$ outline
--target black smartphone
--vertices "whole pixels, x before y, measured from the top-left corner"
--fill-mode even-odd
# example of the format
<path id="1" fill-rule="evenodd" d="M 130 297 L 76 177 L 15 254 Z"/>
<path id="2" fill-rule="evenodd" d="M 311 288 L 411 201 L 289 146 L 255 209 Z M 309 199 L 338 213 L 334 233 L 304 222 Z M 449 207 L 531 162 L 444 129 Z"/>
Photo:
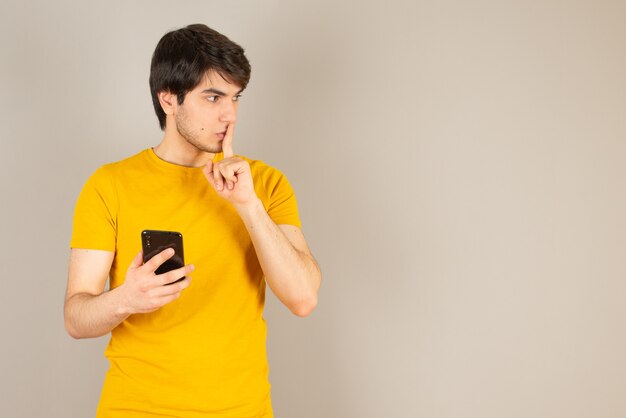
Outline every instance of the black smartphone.
<path id="1" fill-rule="evenodd" d="M 174 255 L 159 266 L 155 272 L 157 274 L 161 274 L 184 266 L 183 238 L 181 233 L 173 231 L 145 230 L 141 233 L 143 253 L 143 262 L 145 263 L 157 254 L 168 248 L 172 248 L 176 251 Z M 186 277 L 183 277 L 171 284 L 182 280 Z"/>

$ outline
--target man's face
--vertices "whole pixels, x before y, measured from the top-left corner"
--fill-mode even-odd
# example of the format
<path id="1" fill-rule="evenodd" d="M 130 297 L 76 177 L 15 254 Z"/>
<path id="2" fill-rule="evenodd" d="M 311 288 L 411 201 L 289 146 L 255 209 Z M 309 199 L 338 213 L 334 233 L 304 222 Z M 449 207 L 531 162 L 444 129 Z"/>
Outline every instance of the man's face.
<path id="1" fill-rule="evenodd" d="M 228 125 L 235 122 L 238 108 L 238 101 L 242 88 L 225 80 L 217 73 L 211 72 L 192 90 L 188 92 L 182 105 L 175 104 L 174 118 L 178 133 L 185 141 L 200 151 L 212 153 L 222 152 L 222 143 Z"/>

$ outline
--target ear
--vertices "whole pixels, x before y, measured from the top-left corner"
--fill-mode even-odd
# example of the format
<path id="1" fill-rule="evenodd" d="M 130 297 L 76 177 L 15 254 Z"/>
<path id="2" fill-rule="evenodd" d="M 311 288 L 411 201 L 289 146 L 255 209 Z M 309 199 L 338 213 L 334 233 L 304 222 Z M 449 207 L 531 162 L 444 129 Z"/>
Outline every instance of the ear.
<path id="1" fill-rule="evenodd" d="M 161 106 L 163 110 L 166 115 L 173 115 L 176 109 L 177 103 L 177 96 L 168 91 L 162 91 L 158 93 L 158 98 Z"/>

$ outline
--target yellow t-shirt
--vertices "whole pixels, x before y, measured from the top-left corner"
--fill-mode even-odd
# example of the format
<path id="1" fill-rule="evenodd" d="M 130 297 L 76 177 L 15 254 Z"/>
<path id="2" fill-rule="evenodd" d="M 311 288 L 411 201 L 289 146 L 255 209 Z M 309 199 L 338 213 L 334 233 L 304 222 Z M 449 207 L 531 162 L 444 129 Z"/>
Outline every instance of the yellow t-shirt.
<path id="1" fill-rule="evenodd" d="M 141 231 L 146 229 L 179 231 L 183 235 L 186 264 L 195 264 L 191 284 L 177 300 L 152 313 L 132 315 L 113 330 L 105 355 L 110 360 L 96 417 L 272 417 L 266 348 L 266 325 L 262 315 L 265 298 L 265 280 L 248 232 L 232 205 L 218 196 L 204 177 L 202 169 L 179 166 L 160 160 L 151 148 L 130 158 L 101 167 L 89 178 L 78 199 L 75 211 L 71 247 L 115 251 L 115 256 L 110 273 L 110 287 L 114 288 L 123 283 L 127 269 L 135 255 L 141 250 Z M 285 176 L 265 163 L 246 159 L 250 164 L 255 190 L 274 223 L 300 226 L 295 195 Z M 224 157 L 218 153 L 215 162 Z"/>

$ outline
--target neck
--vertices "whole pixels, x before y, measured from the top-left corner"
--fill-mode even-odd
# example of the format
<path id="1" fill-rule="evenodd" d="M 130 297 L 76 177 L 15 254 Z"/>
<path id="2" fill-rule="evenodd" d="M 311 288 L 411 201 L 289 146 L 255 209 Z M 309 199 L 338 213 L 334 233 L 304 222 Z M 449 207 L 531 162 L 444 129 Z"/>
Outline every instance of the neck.
<path id="1" fill-rule="evenodd" d="M 166 131 L 162 141 L 153 149 L 156 155 L 161 159 L 167 162 L 178 165 L 188 167 L 203 167 L 210 160 L 214 158 L 215 154 L 203 151 L 190 144 L 183 138 L 179 135 L 171 135 Z"/>

